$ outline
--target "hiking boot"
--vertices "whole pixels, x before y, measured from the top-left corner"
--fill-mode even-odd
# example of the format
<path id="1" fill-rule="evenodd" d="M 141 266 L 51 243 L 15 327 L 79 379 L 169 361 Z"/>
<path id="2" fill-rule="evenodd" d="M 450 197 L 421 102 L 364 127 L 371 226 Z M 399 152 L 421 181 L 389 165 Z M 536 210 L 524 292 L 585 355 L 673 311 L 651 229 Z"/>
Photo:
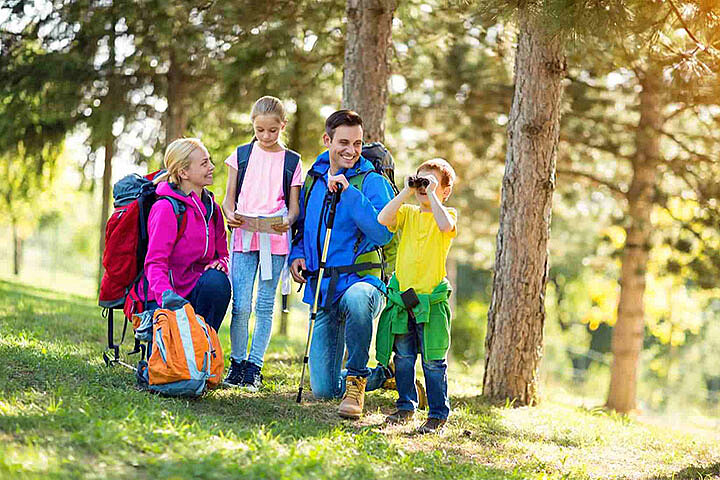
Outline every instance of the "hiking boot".
<path id="1" fill-rule="evenodd" d="M 386 379 L 382 385 L 382 388 L 388 390 L 397 390 L 397 384 L 395 374 L 395 369 L 394 362 L 391 360 L 386 368 L 386 370 L 390 372 L 390 376 Z M 418 396 L 418 409 L 427 409 L 428 406 L 426 390 L 422 382 L 418 379 L 416 379 L 415 384 Z"/>
<path id="2" fill-rule="evenodd" d="M 443 429 L 446 423 L 445 419 L 432 418 L 428 418 L 426 422 L 420 427 L 416 430 L 419 434 L 440 433 Z"/>
<path id="3" fill-rule="evenodd" d="M 240 386 L 247 363 L 245 359 L 240 362 L 238 362 L 231 358 L 231 364 L 227 375 L 222 384 L 231 387 L 235 387 Z"/>
<path id="4" fill-rule="evenodd" d="M 251 392 L 256 392 L 262 388 L 263 384 L 263 377 L 261 373 L 261 367 L 251 362 L 247 362 L 243 375 L 242 381 L 240 387 L 247 390 Z"/>
<path id="5" fill-rule="evenodd" d="M 382 385 L 381 388 L 388 390 L 397 390 L 397 385 L 395 375 L 395 368 L 394 363 L 391 359 L 387 367 L 385 367 L 386 372 L 389 372 L 390 375 L 386 379 Z"/>
<path id="6" fill-rule="evenodd" d="M 414 411 L 410 410 L 405 410 L 399 409 L 394 412 L 385 418 L 385 422 L 389 424 L 402 424 L 406 423 L 412 419 L 414 415 Z"/>
<path id="7" fill-rule="evenodd" d="M 341 417 L 351 419 L 359 419 L 363 413 L 365 389 L 368 380 L 365 378 L 353 376 L 348 376 L 346 380 L 346 390 L 342 401 L 338 408 L 338 412 Z"/>
<path id="8" fill-rule="evenodd" d="M 426 390 L 422 382 L 418 379 L 415 379 L 415 385 L 417 390 L 418 398 L 418 409 L 428 409 L 428 403 Z"/>

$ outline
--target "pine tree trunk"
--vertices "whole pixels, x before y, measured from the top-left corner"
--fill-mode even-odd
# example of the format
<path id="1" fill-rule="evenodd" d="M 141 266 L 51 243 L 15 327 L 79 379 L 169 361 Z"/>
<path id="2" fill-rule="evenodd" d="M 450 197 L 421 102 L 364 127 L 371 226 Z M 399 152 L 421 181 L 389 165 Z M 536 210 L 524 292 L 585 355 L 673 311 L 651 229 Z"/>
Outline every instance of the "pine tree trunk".
<path id="1" fill-rule="evenodd" d="M 166 138 L 166 145 L 176 139 L 185 136 L 187 127 L 188 118 L 186 105 L 188 93 L 186 84 L 182 68 L 177 59 L 175 52 L 171 50 L 170 55 L 170 63 L 167 75 L 168 88 L 167 97 L 168 104 L 167 113 Z"/>
<path id="2" fill-rule="evenodd" d="M 562 34 L 548 35 L 540 21 L 525 8 L 517 13 L 520 32 L 515 63 L 515 88 L 508 129 L 508 146 L 503 184 L 492 298 L 488 316 L 486 343 L 486 365 L 482 394 L 495 401 L 511 400 L 516 405 L 533 405 L 539 401 L 538 371 L 543 349 L 544 303 L 548 266 L 548 243 L 553 192 L 555 185 L 555 168 L 561 112 L 562 84 L 566 69 Z"/>
<path id="3" fill-rule="evenodd" d="M 12 222 L 13 246 L 13 272 L 15 276 L 18 276 L 20 273 L 22 263 L 22 259 L 23 241 L 19 233 L 18 228 L 17 222 L 13 217 Z"/>
<path id="4" fill-rule="evenodd" d="M 385 116 L 388 103 L 389 57 L 391 42 L 392 19 L 396 6 L 396 0 L 348 0 L 346 12 L 348 21 L 345 48 L 345 66 L 343 80 L 343 107 L 355 110 L 362 116 L 364 125 L 365 142 L 384 141 Z"/>
<path id="5" fill-rule="evenodd" d="M 99 293 L 101 280 L 104 272 L 102 262 L 102 258 L 104 250 L 105 234 L 106 224 L 109 216 L 111 192 L 112 168 L 112 159 L 114 155 L 114 137 L 111 131 L 108 131 L 105 143 L 105 154 L 102 193 L 102 203 L 100 215 L 100 236 L 98 254 L 99 252 L 98 266 L 97 289 Z"/>
<path id="6" fill-rule="evenodd" d="M 639 357 L 643 342 L 645 325 L 644 312 L 644 296 L 646 284 L 646 274 L 652 229 L 651 218 L 654 189 L 658 179 L 657 167 L 660 156 L 660 138 L 658 134 L 664 123 L 661 111 L 661 72 L 647 72 L 645 78 L 640 80 L 642 91 L 640 95 L 640 118 L 636 136 L 636 153 L 633 163 L 633 178 L 627 195 L 629 224 L 626 228 L 626 241 L 622 256 L 621 287 L 617 313 L 617 322 L 613 330 L 612 342 L 613 362 L 611 368 L 611 380 L 606 407 L 622 413 L 630 412 L 636 408 L 636 392 Z"/>

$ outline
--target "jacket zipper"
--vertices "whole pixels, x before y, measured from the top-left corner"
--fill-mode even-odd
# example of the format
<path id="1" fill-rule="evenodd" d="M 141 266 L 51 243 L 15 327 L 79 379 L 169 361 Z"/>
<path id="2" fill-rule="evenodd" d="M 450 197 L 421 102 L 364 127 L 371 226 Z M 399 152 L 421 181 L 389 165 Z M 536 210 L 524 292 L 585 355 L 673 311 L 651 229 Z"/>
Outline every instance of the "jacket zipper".
<path id="1" fill-rule="evenodd" d="M 205 227 L 205 247 L 204 252 L 202 256 L 203 258 L 207 255 L 209 244 L 209 226 L 208 222 L 203 214 L 201 209 L 197 203 L 194 198 L 190 197 L 195 205 L 198 209 L 201 214 Z M 213 208 L 212 203 L 211 204 L 211 213 Z"/>

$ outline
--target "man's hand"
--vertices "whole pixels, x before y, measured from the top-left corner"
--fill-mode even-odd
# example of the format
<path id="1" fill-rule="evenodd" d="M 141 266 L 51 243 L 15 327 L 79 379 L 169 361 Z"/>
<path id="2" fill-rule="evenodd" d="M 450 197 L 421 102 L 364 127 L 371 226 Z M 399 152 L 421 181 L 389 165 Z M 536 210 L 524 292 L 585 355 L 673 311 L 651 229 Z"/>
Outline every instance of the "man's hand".
<path id="1" fill-rule="evenodd" d="M 290 271 L 291 275 L 295 281 L 301 284 L 306 283 L 306 279 L 302 276 L 302 271 L 306 269 L 306 264 L 304 258 L 296 258 L 292 263 L 290 267 Z"/>
<path id="2" fill-rule="evenodd" d="M 272 229 L 279 233 L 284 233 L 288 231 L 290 227 L 290 222 L 286 219 L 282 219 L 284 220 L 280 223 L 276 223 L 271 225 Z"/>
<path id="3" fill-rule="evenodd" d="M 228 273 L 227 268 L 219 259 L 217 259 L 211 263 L 207 265 L 206 265 L 204 270 L 206 271 L 210 269 L 216 269 L 221 271 L 225 273 L 226 274 Z"/>
<path id="4" fill-rule="evenodd" d="M 347 190 L 349 186 L 349 182 L 343 174 L 338 175 L 328 175 L 328 188 L 331 192 L 335 192 L 338 184 L 342 185 L 343 192 Z"/>

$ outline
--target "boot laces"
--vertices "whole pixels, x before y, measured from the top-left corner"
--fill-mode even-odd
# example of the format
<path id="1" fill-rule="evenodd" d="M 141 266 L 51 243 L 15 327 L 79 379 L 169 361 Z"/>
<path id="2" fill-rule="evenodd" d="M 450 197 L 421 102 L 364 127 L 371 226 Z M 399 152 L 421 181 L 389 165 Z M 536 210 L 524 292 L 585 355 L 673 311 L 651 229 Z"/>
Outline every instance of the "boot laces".
<path id="1" fill-rule="evenodd" d="M 360 382 L 356 380 L 352 380 L 347 383 L 346 390 L 346 398 L 349 398 L 359 403 L 360 398 L 361 394 Z"/>

